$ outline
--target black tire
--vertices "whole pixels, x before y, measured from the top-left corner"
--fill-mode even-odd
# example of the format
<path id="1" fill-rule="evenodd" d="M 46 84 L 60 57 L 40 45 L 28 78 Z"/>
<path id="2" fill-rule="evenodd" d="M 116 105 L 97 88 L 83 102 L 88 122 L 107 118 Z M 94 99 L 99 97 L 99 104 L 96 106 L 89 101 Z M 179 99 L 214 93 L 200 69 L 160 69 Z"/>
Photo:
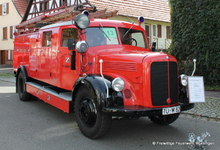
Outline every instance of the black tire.
<path id="1" fill-rule="evenodd" d="M 178 116 L 179 118 L 179 113 L 175 114 L 167 115 L 153 116 L 149 116 L 149 119 L 153 122 L 157 124 L 163 125 L 167 125 L 173 123 L 176 119 L 177 121 Z"/>
<path id="2" fill-rule="evenodd" d="M 105 114 L 99 110 L 96 109 L 95 99 L 94 98 L 87 87 L 83 86 L 81 87 L 80 87 L 77 94 L 76 94 L 74 107 L 75 117 L 79 128 L 83 134 L 87 137 L 91 139 L 96 139 L 102 137 L 107 134 L 110 128 L 111 124 L 112 117 L 106 114 Z"/>
<path id="3" fill-rule="evenodd" d="M 23 101 L 27 101 L 31 100 L 32 96 L 30 93 L 26 92 L 26 86 L 23 72 L 20 72 L 18 75 L 17 84 L 17 88 L 19 89 L 17 89 L 19 96 L 20 100 Z"/>

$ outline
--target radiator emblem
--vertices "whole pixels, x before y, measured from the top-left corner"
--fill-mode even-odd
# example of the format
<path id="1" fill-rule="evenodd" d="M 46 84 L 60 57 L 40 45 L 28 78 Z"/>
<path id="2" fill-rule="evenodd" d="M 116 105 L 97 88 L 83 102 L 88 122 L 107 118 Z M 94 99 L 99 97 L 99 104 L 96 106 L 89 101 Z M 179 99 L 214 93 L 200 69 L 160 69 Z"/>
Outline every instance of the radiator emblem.
<path id="1" fill-rule="evenodd" d="M 168 105 L 169 104 L 170 105 L 172 101 L 169 97 L 166 101 Z"/>

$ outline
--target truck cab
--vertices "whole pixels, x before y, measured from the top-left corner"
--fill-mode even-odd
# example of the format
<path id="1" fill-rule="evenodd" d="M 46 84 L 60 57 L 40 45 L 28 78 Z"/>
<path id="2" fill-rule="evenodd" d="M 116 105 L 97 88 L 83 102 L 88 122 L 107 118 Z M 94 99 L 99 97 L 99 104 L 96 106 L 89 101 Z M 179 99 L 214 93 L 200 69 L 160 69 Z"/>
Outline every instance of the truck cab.
<path id="1" fill-rule="evenodd" d="M 16 78 L 16 91 L 18 92 L 20 100 L 25 101 L 29 100 L 34 96 L 68 113 L 74 112 L 80 131 L 87 137 L 93 139 L 102 137 L 108 132 L 111 125 L 111 120 L 113 116 L 124 117 L 141 117 L 148 116 L 153 122 L 166 125 L 175 121 L 178 117 L 181 111 L 191 109 L 194 105 L 189 103 L 186 88 L 186 75 L 178 76 L 177 60 L 172 56 L 162 52 L 153 52 L 150 48 L 145 30 L 139 25 L 133 23 L 103 19 L 89 19 L 85 14 L 81 14 L 73 20 L 52 24 L 39 28 L 35 31 L 30 33 L 23 33 L 16 36 L 14 44 L 14 70 Z"/>

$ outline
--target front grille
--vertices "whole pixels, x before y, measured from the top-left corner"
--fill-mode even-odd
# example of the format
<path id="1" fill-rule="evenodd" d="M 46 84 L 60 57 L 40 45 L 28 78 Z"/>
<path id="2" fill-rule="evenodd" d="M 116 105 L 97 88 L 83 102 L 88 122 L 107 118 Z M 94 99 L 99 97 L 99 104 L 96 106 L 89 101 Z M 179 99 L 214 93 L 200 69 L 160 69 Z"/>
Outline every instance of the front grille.
<path id="1" fill-rule="evenodd" d="M 175 62 L 153 62 L 151 65 L 151 91 L 152 103 L 155 107 L 156 106 L 168 105 L 167 100 L 169 97 L 171 100 L 171 104 L 174 104 L 178 102 L 178 86 L 177 67 L 177 63 Z"/>

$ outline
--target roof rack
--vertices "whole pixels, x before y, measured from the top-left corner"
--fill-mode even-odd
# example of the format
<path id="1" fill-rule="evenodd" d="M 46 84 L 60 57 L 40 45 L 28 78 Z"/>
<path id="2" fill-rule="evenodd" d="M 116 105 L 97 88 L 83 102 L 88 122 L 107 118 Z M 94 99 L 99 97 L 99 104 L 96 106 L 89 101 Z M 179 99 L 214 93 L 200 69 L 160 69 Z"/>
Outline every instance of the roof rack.
<path id="1" fill-rule="evenodd" d="M 104 19 L 115 16 L 115 14 L 116 16 L 118 11 L 113 11 L 107 12 L 107 9 L 102 10 L 98 11 L 95 6 L 88 5 L 84 5 L 80 4 L 81 5 L 70 6 L 68 7 L 65 5 L 62 6 L 49 11 L 44 13 L 45 14 L 40 15 L 25 21 L 21 22 L 16 28 L 18 30 L 17 34 L 21 34 L 25 32 L 35 31 L 39 30 L 37 29 L 43 26 L 37 24 L 44 24 L 46 25 L 63 21 L 68 21 L 73 19 L 77 15 L 83 12 L 83 11 L 87 11 L 91 14 L 89 14 L 89 18 L 99 18 Z"/>

